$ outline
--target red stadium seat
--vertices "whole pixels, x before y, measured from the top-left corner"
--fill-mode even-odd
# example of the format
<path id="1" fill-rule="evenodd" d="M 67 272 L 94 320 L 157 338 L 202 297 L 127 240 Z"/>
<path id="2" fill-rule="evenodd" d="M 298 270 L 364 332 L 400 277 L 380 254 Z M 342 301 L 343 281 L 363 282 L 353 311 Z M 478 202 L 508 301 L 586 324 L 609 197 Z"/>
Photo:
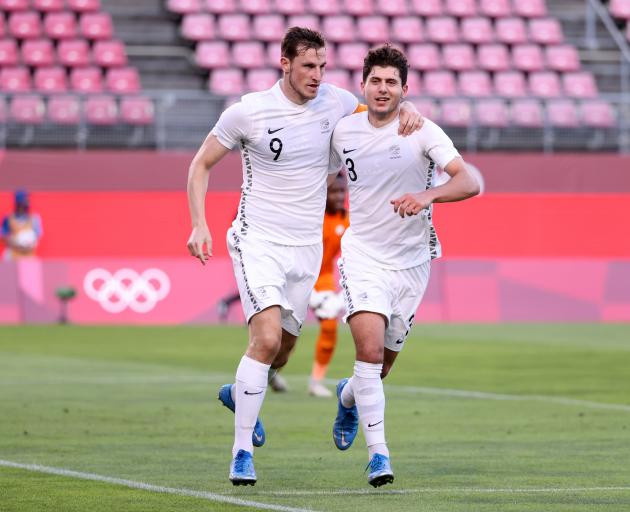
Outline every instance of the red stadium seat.
<path id="1" fill-rule="evenodd" d="M 209 83 L 210 91 L 222 95 L 239 95 L 243 93 L 244 87 L 244 80 L 242 71 L 239 69 L 217 69 L 212 72 Z"/>
<path id="2" fill-rule="evenodd" d="M 30 5 L 29 4 L 29 0 L 0 0 L 0 11 L 12 12 L 17 11 L 23 11 L 29 9 Z"/>
<path id="3" fill-rule="evenodd" d="M 127 94 L 139 92 L 141 88 L 139 75 L 137 69 L 133 67 L 125 67 L 121 68 L 111 68 L 106 71 L 106 83 L 108 91 L 120 94 Z"/>
<path id="4" fill-rule="evenodd" d="M 17 43 L 15 39 L 4 39 L 0 41 L 0 67 L 13 66 L 17 64 L 18 60 L 18 48 Z"/>
<path id="5" fill-rule="evenodd" d="M 231 54 L 231 62 L 233 66 L 244 68 L 246 69 L 263 67 L 265 64 L 265 50 L 263 44 L 257 41 L 247 41 L 245 42 L 237 42 L 233 44 Z"/>
<path id="6" fill-rule="evenodd" d="M 90 62 L 89 49 L 89 45 L 86 39 L 79 39 L 77 40 L 60 40 L 57 46 L 57 60 L 64 66 L 70 67 L 87 66 Z"/>
<path id="7" fill-rule="evenodd" d="M 468 70 L 476 68 L 475 55 L 472 46 L 467 44 L 447 44 L 442 47 L 442 57 L 444 68 L 455 70 L 457 71 Z"/>
<path id="8" fill-rule="evenodd" d="M 12 99 L 10 106 L 10 116 L 13 121 L 20 124 L 39 124 L 43 122 L 45 113 L 45 105 L 43 99 L 37 95 L 24 95 L 22 96 L 17 96 Z"/>
<path id="9" fill-rule="evenodd" d="M 4 67 L 0 69 L 0 90 L 3 92 L 28 92 L 32 89 L 31 82 L 31 76 L 28 68 L 20 66 L 15 67 Z"/>
<path id="10" fill-rule="evenodd" d="M 592 74 L 589 72 L 572 72 L 563 74 L 562 81 L 565 94 L 571 97 L 580 98 L 595 98 L 598 94 L 597 86 Z"/>
<path id="11" fill-rule="evenodd" d="M 168 0 L 167 5 L 167 9 L 171 12 L 182 15 L 187 14 L 197 13 L 201 12 L 202 8 L 202 0 Z"/>
<path id="12" fill-rule="evenodd" d="M 356 28 L 352 17 L 345 15 L 340 15 L 336 16 L 328 16 L 324 18 L 323 25 L 323 32 L 327 39 L 332 42 L 351 42 L 355 40 Z"/>
<path id="13" fill-rule="evenodd" d="M 494 78 L 494 88 L 497 95 L 511 98 L 518 97 L 524 97 L 527 93 L 527 89 L 524 75 L 517 71 L 503 71 L 495 73 Z"/>
<path id="14" fill-rule="evenodd" d="M 281 53 L 281 47 L 280 43 L 272 42 L 267 45 L 266 58 L 267 65 L 277 68 L 281 67 L 280 63 Z M 331 51 L 330 45 L 327 49 L 327 61 L 329 61 L 329 55 Z"/>
<path id="15" fill-rule="evenodd" d="M 85 117 L 88 124 L 99 125 L 112 125 L 118 123 L 118 109 L 114 97 L 107 95 L 99 95 L 97 96 L 88 97 L 83 104 Z"/>
<path id="16" fill-rule="evenodd" d="M 49 98 L 47 108 L 47 119 L 51 122 L 57 124 L 78 124 L 80 121 L 80 104 L 79 100 L 76 96 L 68 95 L 62 95 L 60 96 L 53 96 Z"/>
<path id="17" fill-rule="evenodd" d="M 46 15 L 44 19 L 44 31 L 47 36 L 54 39 L 69 39 L 77 37 L 77 25 L 75 16 L 69 12 L 53 12 Z"/>
<path id="18" fill-rule="evenodd" d="M 377 12 L 383 15 L 392 17 L 397 16 L 407 16 L 408 14 L 407 2 L 404 0 L 376 0 L 376 8 Z"/>
<path id="19" fill-rule="evenodd" d="M 215 40 L 215 24 L 214 17 L 209 14 L 201 13 L 199 14 L 188 14 L 183 17 L 180 30 L 183 37 L 194 41 Z"/>
<path id="20" fill-rule="evenodd" d="M 309 28 L 313 30 L 320 31 L 320 26 L 319 17 L 311 14 L 299 14 L 295 15 L 288 16 L 287 27 L 291 27 L 296 26 Z"/>
<path id="21" fill-rule="evenodd" d="M 338 46 L 337 55 L 341 66 L 347 69 L 356 70 L 362 69 L 364 58 L 368 50 L 368 46 L 363 43 L 343 43 Z"/>
<path id="22" fill-rule="evenodd" d="M 534 128 L 543 127 L 543 116 L 541 106 L 537 100 L 532 99 L 516 100 L 513 103 L 510 110 L 510 116 L 512 123 L 518 126 Z"/>
<path id="23" fill-rule="evenodd" d="M 70 73 L 70 82 L 72 90 L 82 93 L 97 93 L 102 92 L 103 88 L 101 69 L 97 67 L 85 67 L 83 68 L 73 68 Z"/>
<path id="24" fill-rule="evenodd" d="M 275 0 L 275 10 L 279 13 L 287 15 L 303 15 L 307 14 L 304 0 Z M 287 25 L 290 27 L 291 25 Z"/>
<path id="25" fill-rule="evenodd" d="M 564 37 L 562 29 L 558 20 L 550 18 L 541 18 L 539 19 L 531 19 L 529 22 L 529 29 L 530 39 L 534 42 L 541 44 L 559 44 L 564 41 Z"/>
<path id="26" fill-rule="evenodd" d="M 432 17 L 427 20 L 426 25 L 426 36 L 428 40 L 442 44 L 458 42 L 460 38 L 456 19 L 451 17 Z"/>
<path id="27" fill-rule="evenodd" d="M 375 44 L 376 43 L 384 43 L 390 40 L 389 28 L 387 18 L 382 16 L 369 16 L 358 18 L 357 28 L 359 39 Z"/>
<path id="28" fill-rule="evenodd" d="M 35 70 L 34 77 L 34 87 L 38 92 L 55 93 L 59 93 L 66 92 L 68 88 L 67 78 L 66 73 L 64 68 L 59 66 L 52 66 L 48 67 L 42 67 Z"/>
<path id="29" fill-rule="evenodd" d="M 422 94 L 422 85 L 421 81 L 420 74 L 416 71 L 409 69 L 407 77 L 408 95 L 411 96 L 416 96 Z"/>
<path id="30" fill-rule="evenodd" d="M 219 17 L 218 22 L 218 32 L 221 37 L 229 41 L 245 41 L 251 39 L 251 29 L 248 15 L 242 14 L 224 14 Z"/>
<path id="31" fill-rule="evenodd" d="M 467 100 L 457 99 L 442 100 L 441 109 L 441 123 L 448 126 L 458 126 L 463 127 L 471 124 L 472 116 L 472 110 L 470 104 Z"/>
<path id="32" fill-rule="evenodd" d="M 95 12 L 101 10 L 101 5 L 100 0 L 66 0 L 68 7 L 73 11 L 80 13 L 91 12 Z"/>
<path id="33" fill-rule="evenodd" d="M 508 44 L 520 44 L 528 41 L 528 37 L 525 22 L 520 18 L 499 18 L 495 24 L 495 32 L 497 40 L 500 42 Z"/>
<path id="34" fill-rule="evenodd" d="M 510 16 L 512 14 L 511 5 L 509 0 L 480 0 L 479 5 L 479 10 L 480 14 L 494 18 L 498 18 Z"/>
<path id="35" fill-rule="evenodd" d="M 337 69 L 335 70 L 330 70 L 326 72 L 323 81 L 337 86 L 338 87 L 349 90 L 352 86 L 350 79 L 350 74 L 345 70 Z"/>
<path id="36" fill-rule="evenodd" d="M 228 44 L 224 41 L 204 41 L 197 44 L 195 55 L 195 59 L 198 66 L 207 69 L 229 67 L 230 65 L 230 54 Z"/>
<path id="37" fill-rule="evenodd" d="M 442 0 L 411 0 L 411 13 L 422 16 L 440 16 L 444 14 L 444 9 L 442 5 Z"/>
<path id="38" fill-rule="evenodd" d="M 509 119 L 507 106 L 503 100 L 495 99 L 478 100 L 474 105 L 474 113 L 478 124 L 482 126 L 493 127 L 504 127 L 508 125 Z"/>
<path id="39" fill-rule="evenodd" d="M 547 11 L 546 7 L 545 0 L 518 0 L 514 2 L 514 11 L 516 15 L 524 17 L 529 17 L 534 18 L 539 17 L 543 17 L 547 15 Z"/>
<path id="40" fill-rule="evenodd" d="M 9 17 L 9 33 L 14 37 L 21 39 L 32 39 L 41 37 L 42 33 L 42 26 L 39 14 L 37 12 L 29 11 L 25 11 L 23 12 L 13 12 Z"/>
<path id="41" fill-rule="evenodd" d="M 21 48 L 22 60 L 24 63 L 30 66 L 49 66 L 53 64 L 55 59 L 53 45 L 51 39 L 39 39 L 35 40 L 28 40 L 24 41 Z"/>
<path id="42" fill-rule="evenodd" d="M 308 11 L 321 16 L 325 16 L 339 14 L 341 11 L 340 4 L 341 0 L 309 0 L 309 6 Z"/>
<path id="43" fill-rule="evenodd" d="M 577 127 L 579 124 L 578 113 L 575 105 L 573 101 L 564 99 L 549 101 L 546 108 L 548 121 L 552 126 L 563 127 Z"/>
<path id="44" fill-rule="evenodd" d="M 32 0 L 32 7 L 41 12 L 52 12 L 59 11 L 63 10 L 65 5 L 63 0 Z"/>
<path id="45" fill-rule="evenodd" d="M 424 116 L 428 118 L 433 121 L 439 121 L 439 110 L 438 106 L 434 100 L 426 98 L 419 98 L 417 99 L 413 99 L 412 102 L 419 112 Z"/>
<path id="46" fill-rule="evenodd" d="M 477 8 L 475 0 L 446 0 L 446 10 L 447 14 L 457 17 L 469 17 L 477 15 Z"/>
<path id="47" fill-rule="evenodd" d="M 595 100 L 583 102 L 580 107 L 581 116 L 583 124 L 589 126 L 605 128 L 612 127 L 616 124 L 615 115 L 614 111 L 610 104 L 604 101 Z"/>
<path id="48" fill-rule="evenodd" d="M 565 72 L 570 71 L 576 71 L 580 69 L 580 62 L 578 53 L 574 46 L 570 45 L 558 45 L 556 46 L 547 46 L 545 49 L 545 58 L 548 68 L 557 71 L 561 71 Z"/>
<path id="49" fill-rule="evenodd" d="M 107 41 L 96 41 L 93 46 L 92 52 L 93 60 L 96 64 L 102 67 L 121 67 L 127 65 L 127 56 L 124 43 L 118 40 L 111 40 Z"/>
<path id="50" fill-rule="evenodd" d="M 270 15 L 262 15 L 254 17 L 253 28 L 254 38 L 261 41 L 280 41 L 286 29 L 285 25 L 284 16 L 272 14 Z"/>
<path id="51" fill-rule="evenodd" d="M 266 14 L 271 12 L 271 0 L 240 0 L 240 10 L 245 13 L 257 15 L 258 14 Z"/>
<path id="52" fill-rule="evenodd" d="M 423 89 L 426 94 L 433 97 L 448 97 L 456 95 L 456 84 L 454 74 L 448 71 L 428 71 L 424 73 Z"/>
<path id="53" fill-rule="evenodd" d="M 556 98 L 562 96 L 560 81 L 556 72 L 542 71 L 540 72 L 533 72 L 529 74 L 529 90 L 532 95 L 544 98 Z"/>
<path id="54" fill-rule="evenodd" d="M 392 38 L 396 41 L 403 43 L 413 43 L 422 42 L 424 38 L 422 20 L 418 17 L 408 17 L 404 16 L 402 17 L 395 17 L 392 21 L 391 32 Z"/>
<path id="55" fill-rule="evenodd" d="M 408 49 L 407 56 L 410 67 L 420 70 L 436 70 L 442 67 L 440 52 L 437 45 L 433 44 L 411 44 Z"/>
<path id="56" fill-rule="evenodd" d="M 350 14 L 354 16 L 368 16 L 373 14 L 375 12 L 372 0 L 343 0 L 343 9 L 345 13 Z"/>
<path id="57" fill-rule="evenodd" d="M 246 72 L 246 88 L 250 91 L 262 91 L 270 88 L 278 81 L 279 75 L 278 71 L 267 69 L 252 69 Z"/>
<path id="58" fill-rule="evenodd" d="M 471 43 L 478 44 L 489 43 L 494 41 L 494 34 L 492 25 L 488 17 L 470 17 L 462 20 L 461 25 L 461 36 L 464 41 Z"/>
<path id="59" fill-rule="evenodd" d="M 489 74 L 483 71 L 474 70 L 476 71 L 464 71 L 459 73 L 458 84 L 459 93 L 464 96 L 475 97 L 485 97 L 489 96 L 493 93 L 492 86 Z"/>
<path id="60" fill-rule="evenodd" d="M 113 38 L 113 26 L 111 16 L 107 13 L 100 12 L 96 13 L 86 13 L 81 15 L 79 23 L 80 32 L 82 36 L 92 40 L 109 39 Z"/>
<path id="61" fill-rule="evenodd" d="M 155 113 L 154 104 L 149 98 L 141 96 L 132 96 L 128 97 L 123 97 L 120 101 L 120 118 L 122 122 L 132 125 L 148 125 L 154 122 Z"/>
<path id="62" fill-rule="evenodd" d="M 541 49 L 538 45 L 531 44 L 513 45 L 512 52 L 512 58 L 514 66 L 517 69 L 530 72 L 544 70 L 544 61 Z"/>
<path id="63" fill-rule="evenodd" d="M 630 2 L 627 0 L 611 0 L 609 4 L 609 9 L 612 15 L 618 18 L 626 19 L 630 20 Z"/>
<path id="64" fill-rule="evenodd" d="M 490 71 L 504 71 L 510 69 L 510 59 L 508 50 L 506 45 L 500 44 L 487 44 L 478 46 L 477 59 L 480 68 Z"/>

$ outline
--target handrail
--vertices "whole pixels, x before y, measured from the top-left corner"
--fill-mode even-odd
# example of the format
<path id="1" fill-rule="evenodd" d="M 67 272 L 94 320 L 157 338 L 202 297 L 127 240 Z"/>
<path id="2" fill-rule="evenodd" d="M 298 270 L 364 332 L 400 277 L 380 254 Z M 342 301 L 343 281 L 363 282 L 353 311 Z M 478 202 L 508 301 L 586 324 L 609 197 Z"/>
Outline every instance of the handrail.
<path id="1" fill-rule="evenodd" d="M 617 27 L 607 8 L 603 4 L 600 0 L 587 0 L 588 2 L 597 14 L 604 25 L 619 48 L 620 51 L 626 60 L 629 65 L 630 63 L 630 46 Z"/>

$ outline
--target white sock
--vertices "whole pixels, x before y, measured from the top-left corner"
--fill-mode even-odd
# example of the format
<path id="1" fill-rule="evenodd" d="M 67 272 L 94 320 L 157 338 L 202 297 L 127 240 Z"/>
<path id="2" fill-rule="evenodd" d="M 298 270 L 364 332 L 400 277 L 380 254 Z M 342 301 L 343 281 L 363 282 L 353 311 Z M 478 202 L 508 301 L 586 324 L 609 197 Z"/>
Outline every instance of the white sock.
<path id="1" fill-rule="evenodd" d="M 385 400 L 383 386 L 381 378 L 382 364 L 377 364 L 355 361 L 354 371 L 352 386 L 360 421 L 371 457 L 375 451 L 389 457 L 389 452 L 386 445 L 384 424 Z"/>
<path id="2" fill-rule="evenodd" d="M 253 454 L 252 433 L 266 393 L 268 372 L 270 365 L 259 362 L 244 355 L 241 360 L 236 372 L 236 383 L 232 388 L 235 392 L 235 439 L 232 452 L 234 457 L 241 448 Z"/>
<path id="3" fill-rule="evenodd" d="M 355 406 L 355 401 L 354 392 L 352 384 L 353 379 L 351 376 L 348 381 L 342 390 L 340 397 L 341 398 L 341 402 L 343 406 L 349 408 Z"/>

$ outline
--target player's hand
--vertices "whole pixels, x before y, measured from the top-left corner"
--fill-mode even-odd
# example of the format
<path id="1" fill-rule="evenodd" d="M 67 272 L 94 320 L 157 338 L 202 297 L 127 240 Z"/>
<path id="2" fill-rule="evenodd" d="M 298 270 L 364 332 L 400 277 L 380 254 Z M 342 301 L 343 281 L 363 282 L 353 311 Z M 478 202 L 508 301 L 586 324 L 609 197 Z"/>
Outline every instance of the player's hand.
<path id="1" fill-rule="evenodd" d="M 401 105 L 399 117 L 399 125 L 398 134 L 404 136 L 410 135 L 421 128 L 424 122 L 424 118 L 412 103 L 408 101 L 404 101 Z"/>
<path id="2" fill-rule="evenodd" d="M 399 214 L 403 219 L 405 215 L 409 216 L 416 215 L 429 207 L 433 201 L 429 195 L 424 192 L 416 194 L 406 194 L 396 199 L 391 200 L 390 202 L 394 207 L 394 212 Z"/>
<path id="3" fill-rule="evenodd" d="M 187 243 L 187 248 L 191 255 L 199 259 L 204 266 L 212 254 L 212 238 L 206 225 L 202 227 L 195 227 L 192 231 Z M 203 250 L 205 245 L 205 251 Z"/>

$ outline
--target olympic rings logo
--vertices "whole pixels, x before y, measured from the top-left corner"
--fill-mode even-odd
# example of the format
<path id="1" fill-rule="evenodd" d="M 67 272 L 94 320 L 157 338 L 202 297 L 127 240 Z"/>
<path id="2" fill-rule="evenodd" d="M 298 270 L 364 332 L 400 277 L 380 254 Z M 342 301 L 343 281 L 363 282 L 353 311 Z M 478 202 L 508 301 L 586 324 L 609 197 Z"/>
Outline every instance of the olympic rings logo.
<path id="1" fill-rule="evenodd" d="M 170 291 L 170 280 L 166 273 L 156 268 L 150 268 L 140 274 L 132 269 L 124 268 L 117 271 L 113 274 L 102 268 L 96 268 L 86 274 L 83 283 L 83 287 L 88 297 L 97 302 L 109 313 L 119 313 L 128 308 L 137 313 L 147 313 L 154 309 L 158 301 L 164 299 Z"/>

